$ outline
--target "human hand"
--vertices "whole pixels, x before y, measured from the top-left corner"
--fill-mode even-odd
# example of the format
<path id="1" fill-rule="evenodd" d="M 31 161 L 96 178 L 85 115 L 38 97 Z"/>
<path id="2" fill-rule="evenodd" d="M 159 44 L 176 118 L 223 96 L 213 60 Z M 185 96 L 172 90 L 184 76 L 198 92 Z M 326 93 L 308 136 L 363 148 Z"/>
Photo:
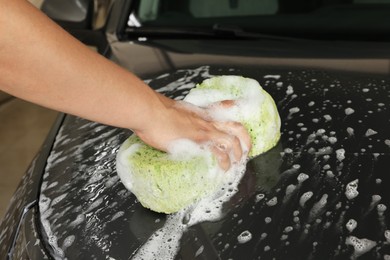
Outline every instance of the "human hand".
<path id="1" fill-rule="evenodd" d="M 140 130 L 135 130 L 135 133 L 147 144 L 163 151 L 167 151 L 170 143 L 175 140 L 180 139 L 189 139 L 205 147 L 209 147 L 212 152 L 216 157 L 221 168 L 226 171 L 230 168 L 231 164 L 240 161 L 244 153 L 249 152 L 251 145 L 250 138 L 246 130 L 240 123 L 234 122 L 222 122 L 214 121 L 210 118 L 208 110 L 219 106 L 226 107 L 234 104 L 230 101 L 225 101 L 213 104 L 210 108 L 200 108 L 184 102 L 172 100 L 166 97 L 159 95 L 161 101 L 166 109 L 161 111 L 156 111 L 155 117 Z"/>

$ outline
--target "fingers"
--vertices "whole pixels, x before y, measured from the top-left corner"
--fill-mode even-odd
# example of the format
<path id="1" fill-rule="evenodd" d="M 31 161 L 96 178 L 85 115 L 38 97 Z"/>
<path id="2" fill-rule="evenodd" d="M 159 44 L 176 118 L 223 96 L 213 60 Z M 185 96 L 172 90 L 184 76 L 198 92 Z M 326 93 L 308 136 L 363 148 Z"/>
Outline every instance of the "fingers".
<path id="1" fill-rule="evenodd" d="M 250 151 L 251 145 L 251 140 L 249 135 L 245 127 L 241 124 L 237 122 L 215 122 L 214 125 L 221 131 L 225 132 L 231 136 L 235 136 L 235 140 L 233 140 L 236 144 L 232 147 L 235 148 L 240 145 L 240 149 L 241 153 Z M 241 156 L 237 157 L 241 159 Z"/>
<path id="2" fill-rule="evenodd" d="M 211 150 L 217 158 L 219 164 L 223 170 L 227 171 L 231 165 L 236 163 L 240 161 L 245 153 L 246 155 L 250 148 L 250 138 L 246 130 L 240 123 L 234 122 L 213 122 L 215 130 L 209 137 L 212 141 Z"/>
<path id="3" fill-rule="evenodd" d="M 215 144 L 216 145 L 212 145 L 210 149 L 212 153 L 216 156 L 219 166 L 225 171 L 226 171 L 230 168 L 231 164 L 230 162 L 230 158 L 228 154 L 225 150 L 221 149 L 220 148 L 219 146 Z"/>
<path id="4" fill-rule="evenodd" d="M 229 124 L 225 122 L 215 122 L 214 124 L 216 128 L 220 131 L 220 135 L 214 140 L 219 149 L 225 151 L 229 156 L 232 162 L 235 162 L 240 160 L 242 156 L 243 152 L 241 144 L 239 137 L 231 132 L 230 133 Z"/>
<path id="5" fill-rule="evenodd" d="M 220 166 L 226 171 L 230 165 L 235 163 L 241 160 L 243 155 L 248 153 L 251 147 L 251 140 L 249 135 L 247 131 L 243 125 L 237 122 L 229 121 L 214 121 L 211 119 L 213 125 L 217 130 L 211 138 L 213 143 L 214 147 L 211 151 L 217 156 Z M 224 101 L 217 102 L 210 105 L 206 110 L 211 111 L 220 109 L 225 110 L 234 107 L 237 103 L 233 100 L 222 100 Z"/>

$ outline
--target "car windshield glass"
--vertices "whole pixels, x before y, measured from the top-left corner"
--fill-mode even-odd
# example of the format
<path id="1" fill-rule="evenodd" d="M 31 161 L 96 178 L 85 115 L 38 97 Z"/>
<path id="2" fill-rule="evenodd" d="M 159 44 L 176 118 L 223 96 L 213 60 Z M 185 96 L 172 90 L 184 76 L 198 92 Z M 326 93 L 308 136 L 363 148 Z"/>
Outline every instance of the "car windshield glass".
<path id="1" fill-rule="evenodd" d="M 328 39 L 337 38 L 354 38 L 377 39 L 390 37 L 390 0 L 299 0 L 295 1 L 287 0 L 160 0 L 139 0 L 136 9 L 131 15 L 128 23 L 129 27 L 191 29 L 191 28 L 204 29 L 215 28 L 215 25 L 226 26 L 234 26 L 242 31 L 276 35 L 311 38 L 324 38 Z"/>

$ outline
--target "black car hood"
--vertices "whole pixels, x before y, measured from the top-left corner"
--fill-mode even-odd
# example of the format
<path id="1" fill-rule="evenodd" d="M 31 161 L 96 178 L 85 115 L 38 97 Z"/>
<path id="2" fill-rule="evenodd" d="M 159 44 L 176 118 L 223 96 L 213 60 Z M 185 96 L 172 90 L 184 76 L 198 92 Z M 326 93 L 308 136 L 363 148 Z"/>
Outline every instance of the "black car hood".
<path id="1" fill-rule="evenodd" d="M 390 82 L 387 78 L 349 73 L 326 72 L 317 70 L 262 69 L 254 67 L 240 68 L 219 66 L 203 67 L 177 70 L 146 80 L 153 88 L 179 100 L 196 84 L 214 75 L 241 75 L 256 79 L 275 100 L 282 120 L 282 135 L 279 144 L 268 152 L 250 160 L 245 174 L 238 187 L 238 191 L 228 203 L 224 204 L 225 217 L 217 221 L 201 223 L 188 228 L 181 239 L 177 259 L 346 259 L 360 256 L 364 259 L 381 259 L 390 254 L 389 213 L 385 206 L 390 206 L 390 132 L 390 114 L 388 105 L 390 101 Z M 72 116 L 66 116 L 49 157 L 43 178 L 39 203 L 40 220 L 49 249 L 56 258 L 81 259 L 130 259 L 156 230 L 164 226 L 166 215 L 155 213 L 142 207 L 131 192 L 127 191 L 118 178 L 115 167 L 115 157 L 121 143 L 132 133 L 128 130 L 115 128 L 88 121 Z M 240 244 L 238 236 L 251 234 L 251 239 Z"/>

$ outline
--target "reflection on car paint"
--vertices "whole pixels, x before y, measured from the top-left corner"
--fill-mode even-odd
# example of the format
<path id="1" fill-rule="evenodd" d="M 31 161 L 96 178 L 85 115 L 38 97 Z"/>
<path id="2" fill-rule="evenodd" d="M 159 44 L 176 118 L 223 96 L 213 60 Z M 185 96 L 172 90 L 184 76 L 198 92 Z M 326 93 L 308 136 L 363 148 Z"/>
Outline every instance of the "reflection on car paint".
<path id="1" fill-rule="evenodd" d="M 215 253 L 222 259 L 238 259 L 244 254 L 249 258 L 329 259 L 334 258 L 341 259 L 359 257 L 370 259 L 386 259 L 390 256 L 389 229 L 389 199 L 387 188 L 390 184 L 388 173 L 390 166 L 389 114 L 389 82 L 382 79 L 358 77 L 352 82 L 351 77 L 315 71 L 299 70 L 292 72 L 269 70 L 218 68 L 204 66 L 165 74 L 146 81 L 154 88 L 175 99 L 182 99 L 194 85 L 213 75 L 232 74 L 256 78 L 276 101 L 282 120 L 282 138 L 279 145 L 270 151 L 251 160 L 234 196 L 224 204 L 225 216 L 220 220 L 196 224 L 184 232 L 180 228 L 164 238 L 168 240 L 182 234 L 176 259 L 185 258 L 191 251 L 194 258 Z M 50 245 L 57 258 L 130 258 L 157 231 L 180 220 L 183 216 L 167 216 L 154 213 L 142 208 L 131 193 L 127 191 L 119 181 L 114 168 L 115 156 L 120 144 L 130 135 L 130 131 L 110 127 L 67 116 L 55 143 L 45 171 L 44 180 L 47 184 L 41 189 L 40 204 L 41 221 Z M 128 252 L 119 251 L 121 241 L 133 241 L 128 245 Z"/>

